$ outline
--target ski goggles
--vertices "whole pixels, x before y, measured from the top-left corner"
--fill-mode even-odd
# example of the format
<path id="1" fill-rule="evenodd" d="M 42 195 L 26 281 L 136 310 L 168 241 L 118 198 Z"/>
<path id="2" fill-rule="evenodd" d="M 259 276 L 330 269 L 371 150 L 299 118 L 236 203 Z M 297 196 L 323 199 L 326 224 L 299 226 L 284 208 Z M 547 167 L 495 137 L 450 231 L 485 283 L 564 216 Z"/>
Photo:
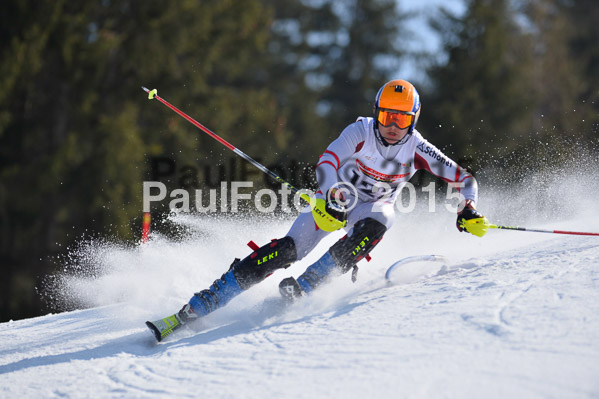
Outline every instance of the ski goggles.
<path id="1" fill-rule="evenodd" d="M 383 109 L 379 109 L 377 119 L 380 124 L 385 127 L 389 127 L 394 124 L 401 129 L 409 128 L 413 123 L 415 119 L 415 114 L 412 112 L 408 112 L 393 110 Z"/>

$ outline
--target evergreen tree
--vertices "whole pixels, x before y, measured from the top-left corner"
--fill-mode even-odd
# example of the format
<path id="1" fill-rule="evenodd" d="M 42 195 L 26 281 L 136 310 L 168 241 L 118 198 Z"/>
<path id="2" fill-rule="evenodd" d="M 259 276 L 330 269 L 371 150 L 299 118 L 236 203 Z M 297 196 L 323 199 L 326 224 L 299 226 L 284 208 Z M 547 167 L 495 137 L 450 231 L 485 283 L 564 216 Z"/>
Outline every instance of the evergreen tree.
<path id="1" fill-rule="evenodd" d="M 141 216 L 141 189 L 148 167 L 147 158 L 152 154 L 178 158 L 180 164 L 193 164 L 205 158 L 218 163 L 220 159 L 211 153 L 217 146 L 184 121 L 144 98 L 140 85 L 157 86 L 166 97 L 245 150 L 268 154 L 286 149 L 289 132 L 283 127 L 276 139 L 263 134 L 275 124 L 278 115 L 275 95 L 261 86 L 259 77 L 268 73 L 261 62 L 269 37 L 268 23 L 271 14 L 259 1 L 153 2 L 99 2 L 94 0 L 43 2 L 8 0 L 3 5 L 0 27 L 1 51 L 0 80 L 0 260 L 4 272 L 0 296 L 0 319 L 38 314 L 41 309 L 34 290 L 37 278 L 52 270 L 49 255 L 61 252 L 84 232 L 96 232 L 101 235 L 112 234 L 121 239 L 136 239 L 130 228 L 130 220 Z"/>
<path id="2" fill-rule="evenodd" d="M 423 130 L 450 155 L 459 158 L 480 156 L 483 152 L 500 153 L 515 148 L 530 128 L 530 109 L 535 108 L 527 79 L 531 64 L 531 55 L 527 50 L 530 40 L 514 20 L 515 11 L 511 8 L 509 0 L 469 0 L 467 4 L 467 11 L 463 17 L 457 17 L 444 10 L 441 17 L 433 20 L 433 26 L 444 39 L 444 50 L 447 55 L 447 61 L 431 66 L 428 71 L 431 81 L 431 87 L 425 98 L 423 112 L 427 112 L 428 118 L 421 118 Z"/>
<path id="3" fill-rule="evenodd" d="M 394 76 L 403 53 L 401 49 L 406 47 L 402 27 L 403 15 L 399 12 L 397 2 L 392 0 L 379 0 L 373 1 L 358 0 L 350 2 L 342 3 L 328 1 L 323 2 L 319 12 L 320 17 L 328 20 L 318 19 L 307 37 L 313 56 L 306 60 L 308 85 L 321 93 L 319 103 L 319 111 L 328 121 L 331 131 L 329 140 L 337 136 L 344 127 L 355 120 L 357 116 L 371 116 L 373 100 L 379 87 Z"/>
<path id="4" fill-rule="evenodd" d="M 532 46 L 530 50 L 534 55 L 529 79 L 536 106 L 533 110 L 533 130 L 538 138 L 545 141 L 550 140 L 557 145 L 566 137 L 570 138 L 578 136 L 579 121 L 584 118 L 581 111 L 579 94 L 583 91 L 583 69 L 576 61 L 575 54 L 571 54 L 569 37 L 572 31 L 572 27 L 566 17 L 563 9 L 558 2 L 551 0 L 531 0 L 524 3 L 523 12 L 530 27 L 529 31 L 532 38 Z"/>
<path id="5" fill-rule="evenodd" d="M 559 1 L 558 15 L 564 15 L 567 19 L 566 25 L 568 29 L 567 39 L 570 51 L 567 59 L 580 67 L 580 89 L 575 107 L 577 113 L 570 118 L 571 128 L 593 142 L 596 147 L 599 142 L 599 72 L 599 45 L 597 45 L 599 38 L 599 8 L 595 0 L 573 0 L 569 1 Z"/>
<path id="6" fill-rule="evenodd" d="M 341 130 L 360 116 L 370 116 L 376 91 L 384 82 L 393 78 L 405 46 L 401 27 L 404 16 L 399 13 L 396 1 L 389 0 L 338 2 L 328 0 L 322 1 L 289 1 L 283 2 L 263 0 L 274 8 L 275 14 L 272 26 L 272 37 L 269 45 L 271 61 L 275 67 L 269 77 L 268 82 L 278 93 L 278 100 L 283 109 L 285 119 L 295 139 L 293 153 L 304 159 L 314 163 L 327 145 L 340 134 Z"/>

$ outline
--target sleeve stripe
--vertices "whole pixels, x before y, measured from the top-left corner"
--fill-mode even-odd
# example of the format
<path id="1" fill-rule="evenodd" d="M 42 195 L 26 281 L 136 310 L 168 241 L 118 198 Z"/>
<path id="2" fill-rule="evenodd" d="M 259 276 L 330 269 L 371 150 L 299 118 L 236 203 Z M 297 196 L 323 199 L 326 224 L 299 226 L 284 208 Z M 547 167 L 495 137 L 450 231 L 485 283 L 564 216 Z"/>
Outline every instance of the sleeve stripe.
<path id="1" fill-rule="evenodd" d="M 338 169 L 340 165 L 340 161 L 338 157 L 334 152 L 327 150 L 326 150 L 323 155 L 326 154 L 331 154 L 335 159 L 337 163 L 337 165 L 336 169 Z"/>
<path id="2" fill-rule="evenodd" d="M 337 169 L 337 167 L 330 161 L 326 160 L 324 161 L 323 161 L 317 164 L 316 168 L 317 168 L 322 165 L 324 164 L 328 164 L 332 166 L 336 171 Z"/>

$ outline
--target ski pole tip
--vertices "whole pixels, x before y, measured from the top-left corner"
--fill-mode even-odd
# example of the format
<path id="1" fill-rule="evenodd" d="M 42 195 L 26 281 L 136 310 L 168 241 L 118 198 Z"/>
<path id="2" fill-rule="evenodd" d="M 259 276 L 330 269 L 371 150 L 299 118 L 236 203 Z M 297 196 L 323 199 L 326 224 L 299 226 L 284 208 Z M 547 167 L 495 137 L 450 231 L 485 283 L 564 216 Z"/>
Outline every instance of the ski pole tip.
<path id="1" fill-rule="evenodd" d="M 148 99 L 153 99 L 157 94 L 157 89 L 150 90 L 144 86 L 141 86 L 144 91 L 148 93 Z"/>

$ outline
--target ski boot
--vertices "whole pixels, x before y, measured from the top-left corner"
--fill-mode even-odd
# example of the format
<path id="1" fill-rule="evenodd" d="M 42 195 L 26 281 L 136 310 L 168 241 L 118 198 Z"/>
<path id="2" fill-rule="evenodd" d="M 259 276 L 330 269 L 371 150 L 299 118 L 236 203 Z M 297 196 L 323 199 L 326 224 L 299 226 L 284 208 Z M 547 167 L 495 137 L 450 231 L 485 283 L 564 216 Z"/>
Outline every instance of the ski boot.
<path id="1" fill-rule="evenodd" d="M 292 303 L 297 298 L 302 296 L 302 291 L 296 279 L 292 277 L 289 277 L 282 280 L 279 285 L 279 291 L 282 297 L 286 303 Z"/>
<path id="2" fill-rule="evenodd" d="M 303 295 L 309 293 L 338 268 L 329 251 L 322 256 L 317 262 L 307 268 L 305 272 L 296 279 L 292 277 L 289 277 L 282 280 L 279 285 L 279 292 L 286 302 L 290 304 Z"/>
<path id="3" fill-rule="evenodd" d="M 387 229 L 384 225 L 372 218 L 366 218 L 357 222 L 353 228 L 351 236 L 345 236 L 336 243 L 316 262 L 307 268 L 305 272 L 296 279 L 290 277 L 281 281 L 279 287 L 280 295 L 290 303 L 303 295 L 311 292 L 325 280 L 334 274 L 343 274 L 353 269 L 351 281 L 355 281 L 357 274 L 357 262 L 364 258 L 370 260 L 369 254 L 382 238 Z"/>

